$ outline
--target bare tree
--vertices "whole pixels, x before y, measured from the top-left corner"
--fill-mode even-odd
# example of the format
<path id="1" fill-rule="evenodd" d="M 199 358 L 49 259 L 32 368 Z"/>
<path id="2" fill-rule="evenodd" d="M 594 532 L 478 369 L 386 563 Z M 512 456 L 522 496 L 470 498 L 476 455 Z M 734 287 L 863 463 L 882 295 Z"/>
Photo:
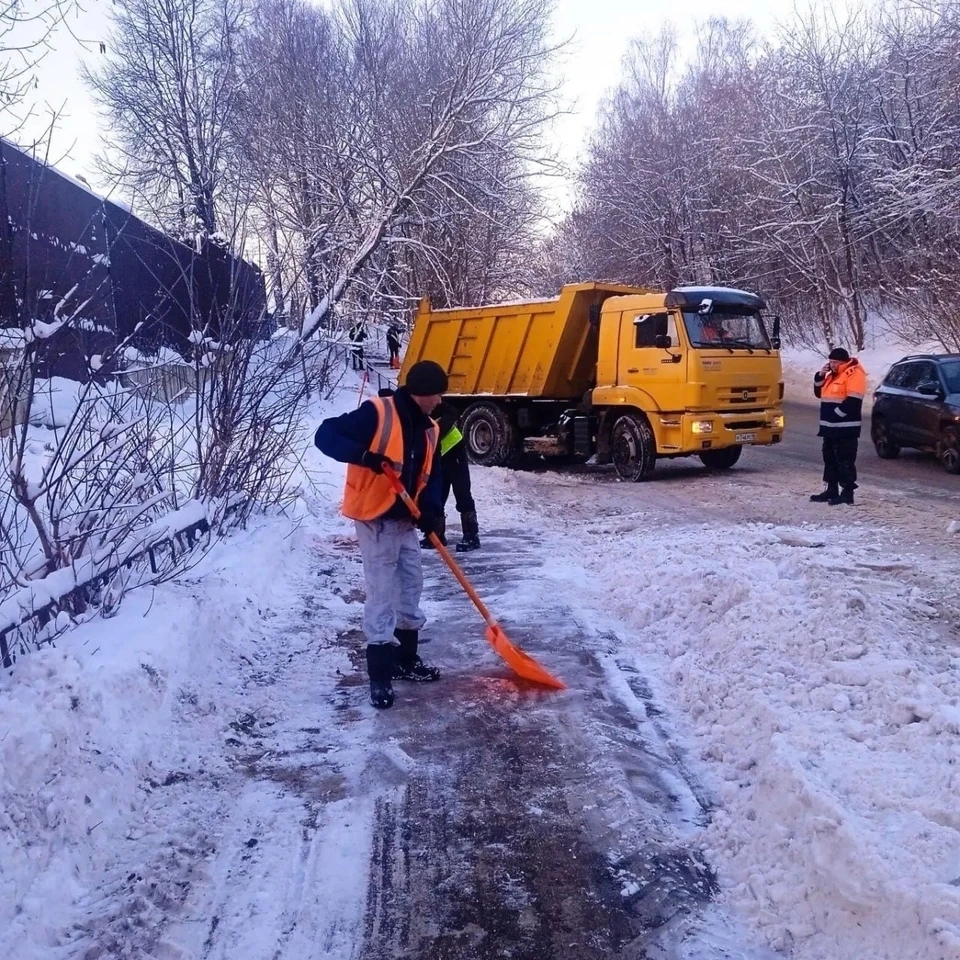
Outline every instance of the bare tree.
<path id="1" fill-rule="evenodd" d="M 37 71 L 41 62 L 50 51 L 54 36 L 76 6 L 76 0 L 0 0 L 0 119 L 0 135 L 8 137 L 17 133 L 27 119 L 26 101 L 36 82 Z"/>
<path id="2" fill-rule="evenodd" d="M 738 283 L 760 289 L 783 316 L 788 333 L 798 339 L 863 346 L 893 323 L 902 336 L 960 344 L 956 315 L 960 194 L 956 147 L 960 130 L 960 7 L 950 0 L 896 0 L 879 9 L 838 16 L 826 5 L 795 17 L 765 46 L 756 43 L 747 26 L 713 20 L 700 29 L 696 50 L 682 58 L 669 32 L 635 45 L 625 60 L 623 80 L 603 110 L 579 183 L 575 210 L 550 241 L 545 282 L 555 284 L 561 273 L 668 285 L 685 281 Z"/>
<path id="3" fill-rule="evenodd" d="M 109 45 L 110 61 L 98 71 L 87 71 L 86 79 L 110 123 L 109 148 L 102 161 L 105 174 L 137 199 L 162 227 L 181 238 L 214 237 L 220 232 L 218 208 L 233 201 L 222 193 L 236 156 L 233 119 L 240 106 L 241 93 L 237 77 L 238 44 L 246 15 L 241 0 L 119 0 Z"/>

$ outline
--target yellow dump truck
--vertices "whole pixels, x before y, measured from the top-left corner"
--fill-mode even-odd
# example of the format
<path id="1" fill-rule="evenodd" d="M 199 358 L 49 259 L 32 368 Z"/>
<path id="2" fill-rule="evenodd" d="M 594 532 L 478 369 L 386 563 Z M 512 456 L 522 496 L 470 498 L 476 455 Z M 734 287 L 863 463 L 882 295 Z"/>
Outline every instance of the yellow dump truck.
<path id="1" fill-rule="evenodd" d="M 483 465 L 507 465 L 526 454 L 614 464 L 621 478 L 638 481 L 649 477 L 658 459 L 697 455 L 708 469 L 728 470 L 738 461 L 744 445 L 770 445 L 781 441 L 784 427 L 778 319 L 769 337 L 761 315 L 765 301 L 750 292 L 718 287 L 681 287 L 668 292 L 602 283 L 565 285 L 557 298 L 466 308 L 433 310 L 428 299 L 421 301 L 400 376 L 401 385 L 411 364 L 426 358 L 438 362 L 450 376 L 449 400 L 462 411 L 461 427 L 471 461 Z"/>

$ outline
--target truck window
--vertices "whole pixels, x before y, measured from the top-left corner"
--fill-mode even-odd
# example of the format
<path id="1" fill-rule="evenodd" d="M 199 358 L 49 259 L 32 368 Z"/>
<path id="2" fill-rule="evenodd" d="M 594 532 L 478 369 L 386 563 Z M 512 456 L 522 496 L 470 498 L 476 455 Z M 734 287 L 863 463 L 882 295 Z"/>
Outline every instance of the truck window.
<path id="1" fill-rule="evenodd" d="M 770 345 L 759 313 L 745 311 L 724 305 L 705 314 L 689 311 L 683 311 L 683 320 L 692 346 L 706 348 L 720 346 L 735 349 L 770 349 Z"/>
<path id="2" fill-rule="evenodd" d="M 634 318 L 635 338 L 635 345 L 637 349 L 654 347 L 658 331 L 666 331 L 667 335 L 671 337 L 672 343 L 675 347 L 678 342 L 675 320 L 672 314 L 665 312 L 653 314 L 639 314 Z"/>

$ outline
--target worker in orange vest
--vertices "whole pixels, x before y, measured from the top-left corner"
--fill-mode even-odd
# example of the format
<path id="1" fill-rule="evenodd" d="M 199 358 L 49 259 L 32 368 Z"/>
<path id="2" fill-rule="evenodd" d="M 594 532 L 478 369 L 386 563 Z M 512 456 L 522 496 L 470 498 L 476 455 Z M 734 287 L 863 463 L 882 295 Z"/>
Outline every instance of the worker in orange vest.
<path id="1" fill-rule="evenodd" d="M 354 520 L 363 563 L 366 591 L 363 627 L 367 642 L 366 654 L 372 705 L 380 709 L 390 708 L 394 702 L 393 679 L 427 682 L 439 679 L 439 669 L 425 665 L 418 654 L 419 632 L 426 620 L 420 606 L 423 583 L 418 528 L 425 536 L 438 530 L 442 513 L 438 449 L 440 428 L 430 415 L 440 403 L 448 385 L 445 370 L 433 361 L 421 361 L 410 368 L 405 385 L 389 396 L 378 396 L 345 415 L 324 420 L 316 432 L 315 445 L 326 455 L 348 464 L 342 514 Z M 422 514 L 416 524 L 383 471 L 384 464 L 391 464 Z"/>
<path id="2" fill-rule="evenodd" d="M 829 354 L 828 363 L 814 376 L 814 394 L 820 401 L 820 426 L 818 435 L 823 439 L 822 453 L 824 465 L 823 481 L 827 484 L 824 491 L 809 498 L 814 502 L 825 502 L 831 505 L 853 504 L 857 477 L 856 460 L 862 425 L 862 405 L 866 390 L 866 374 L 862 365 L 843 348 L 836 348 Z"/>

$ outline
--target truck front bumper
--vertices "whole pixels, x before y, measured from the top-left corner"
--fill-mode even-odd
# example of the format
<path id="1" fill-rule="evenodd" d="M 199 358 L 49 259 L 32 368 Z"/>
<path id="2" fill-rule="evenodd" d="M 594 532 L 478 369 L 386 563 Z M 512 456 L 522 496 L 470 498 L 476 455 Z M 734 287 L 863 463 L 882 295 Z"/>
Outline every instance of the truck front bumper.
<path id="1" fill-rule="evenodd" d="M 778 407 L 755 411 L 738 411 L 730 413 L 661 414 L 656 417 L 655 425 L 658 453 L 665 456 L 695 454 L 705 450 L 720 449 L 736 445 L 769 445 L 781 442 L 784 431 L 785 422 L 782 409 Z"/>

